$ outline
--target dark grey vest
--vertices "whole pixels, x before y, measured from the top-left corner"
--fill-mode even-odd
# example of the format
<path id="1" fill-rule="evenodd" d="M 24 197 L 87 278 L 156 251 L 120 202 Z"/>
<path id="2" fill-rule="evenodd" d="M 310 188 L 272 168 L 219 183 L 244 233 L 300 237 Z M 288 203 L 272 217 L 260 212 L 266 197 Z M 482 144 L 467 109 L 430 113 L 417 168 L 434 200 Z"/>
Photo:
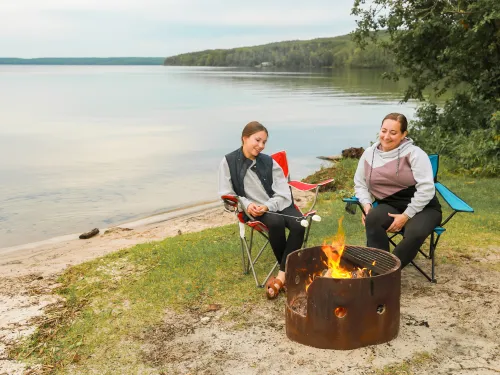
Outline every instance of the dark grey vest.
<path id="1" fill-rule="evenodd" d="M 245 157 L 241 147 L 225 156 L 228 164 L 233 188 L 234 192 L 239 196 L 246 197 L 244 186 L 244 178 L 248 169 L 253 161 Z M 251 168 L 257 175 L 269 197 L 273 197 L 274 193 L 272 189 L 273 178 L 272 174 L 273 164 L 273 160 L 269 155 L 263 154 L 259 154 L 256 159 L 256 164 Z"/>

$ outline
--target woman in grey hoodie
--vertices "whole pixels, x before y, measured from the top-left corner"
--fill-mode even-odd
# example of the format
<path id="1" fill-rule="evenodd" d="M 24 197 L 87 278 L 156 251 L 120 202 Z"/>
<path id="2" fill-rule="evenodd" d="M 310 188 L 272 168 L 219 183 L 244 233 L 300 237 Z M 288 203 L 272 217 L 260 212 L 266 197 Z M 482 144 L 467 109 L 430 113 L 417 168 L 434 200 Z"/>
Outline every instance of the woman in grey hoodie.
<path id="1" fill-rule="evenodd" d="M 435 227 L 439 225 L 442 218 L 441 207 L 436 197 L 432 168 L 428 155 L 421 149 L 413 144 L 412 140 L 407 137 L 407 120 L 404 115 L 397 113 L 390 113 L 383 120 L 379 135 L 379 140 L 365 151 L 360 159 L 354 178 L 356 196 L 362 205 L 366 214 L 366 219 L 363 215 L 363 223 L 366 228 L 367 246 L 389 251 L 390 250 L 387 232 L 396 233 L 404 229 L 404 238 L 395 248 L 393 252 L 401 261 L 402 268 L 411 262 L 417 254 L 420 247 Z M 374 201 L 378 204 L 373 207 Z"/>

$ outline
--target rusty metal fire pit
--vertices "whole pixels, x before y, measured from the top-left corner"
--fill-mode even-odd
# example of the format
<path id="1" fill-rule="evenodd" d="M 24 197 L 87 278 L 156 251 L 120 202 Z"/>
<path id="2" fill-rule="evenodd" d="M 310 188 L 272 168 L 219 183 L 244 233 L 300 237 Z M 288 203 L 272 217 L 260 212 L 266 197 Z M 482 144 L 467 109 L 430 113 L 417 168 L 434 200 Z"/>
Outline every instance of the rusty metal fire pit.
<path id="1" fill-rule="evenodd" d="M 400 260 L 389 252 L 371 248 L 346 245 L 341 260 L 341 265 L 349 270 L 365 267 L 372 276 L 342 279 L 316 276 L 306 291 L 306 285 L 311 282 L 310 275 L 321 275 L 326 267 L 324 263 L 326 256 L 323 252 L 321 246 L 298 250 L 290 254 L 287 259 L 286 272 L 287 297 L 286 310 L 286 334 L 291 340 L 318 348 L 347 350 L 387 342 L 397 337 L 400 323 Z"/>

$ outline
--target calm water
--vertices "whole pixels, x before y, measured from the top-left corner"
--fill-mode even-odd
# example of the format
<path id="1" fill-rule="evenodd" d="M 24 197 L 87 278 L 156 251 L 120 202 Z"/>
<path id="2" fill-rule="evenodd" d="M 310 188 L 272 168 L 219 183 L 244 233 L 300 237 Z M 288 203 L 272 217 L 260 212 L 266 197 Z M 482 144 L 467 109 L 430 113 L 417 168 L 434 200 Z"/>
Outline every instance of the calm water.
<path id="1" fill-rule="evenodd" d="M 266 153 L 286 149 L 290 159 L 292 177 L 301 178 L 318 168 L 320 162 L 315 156 L 338 154 L 342 149 L 353 146 L 365 146 L 375 139 L 383 115 L 398 110 L 412 117 L 415 104 L 398 104 L 402 87 L 381 79 L 379 74 L 373 71 L 312 73 L 249 71 L 217 68 L 64 66 L 0 66 L 0 248 L 46 239 L 64 234 L 84 232 L 94 227 L 101 228 L 191 204 L 216 200 L 216 172 L 222 156 L 238 147 L 242 128 L 249 121 L 258 120 L 268 127 L 270 134 Z"/>

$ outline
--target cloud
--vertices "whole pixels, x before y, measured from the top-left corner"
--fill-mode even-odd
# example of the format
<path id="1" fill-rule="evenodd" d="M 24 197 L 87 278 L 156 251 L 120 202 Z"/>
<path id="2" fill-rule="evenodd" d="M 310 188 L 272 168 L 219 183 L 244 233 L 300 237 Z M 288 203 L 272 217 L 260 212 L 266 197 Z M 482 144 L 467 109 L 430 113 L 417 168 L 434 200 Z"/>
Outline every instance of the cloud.
<path id="1" fill-rule="evenodd" d="M 17 0 L 8 2 L 0 2 L 0 14 L 4 15 L 0 27 L 0 49 L 2 56 L 134 56 L 164 56 L 201 49 L 225 48 L 266 43 L 275 41 L 341 35 L 354 29 L 354 21 L 350 15 L 352 0 L 311 0 L 307 2 L 291 0 L 240 2 L 224 0 L 46 0 Z"/>

